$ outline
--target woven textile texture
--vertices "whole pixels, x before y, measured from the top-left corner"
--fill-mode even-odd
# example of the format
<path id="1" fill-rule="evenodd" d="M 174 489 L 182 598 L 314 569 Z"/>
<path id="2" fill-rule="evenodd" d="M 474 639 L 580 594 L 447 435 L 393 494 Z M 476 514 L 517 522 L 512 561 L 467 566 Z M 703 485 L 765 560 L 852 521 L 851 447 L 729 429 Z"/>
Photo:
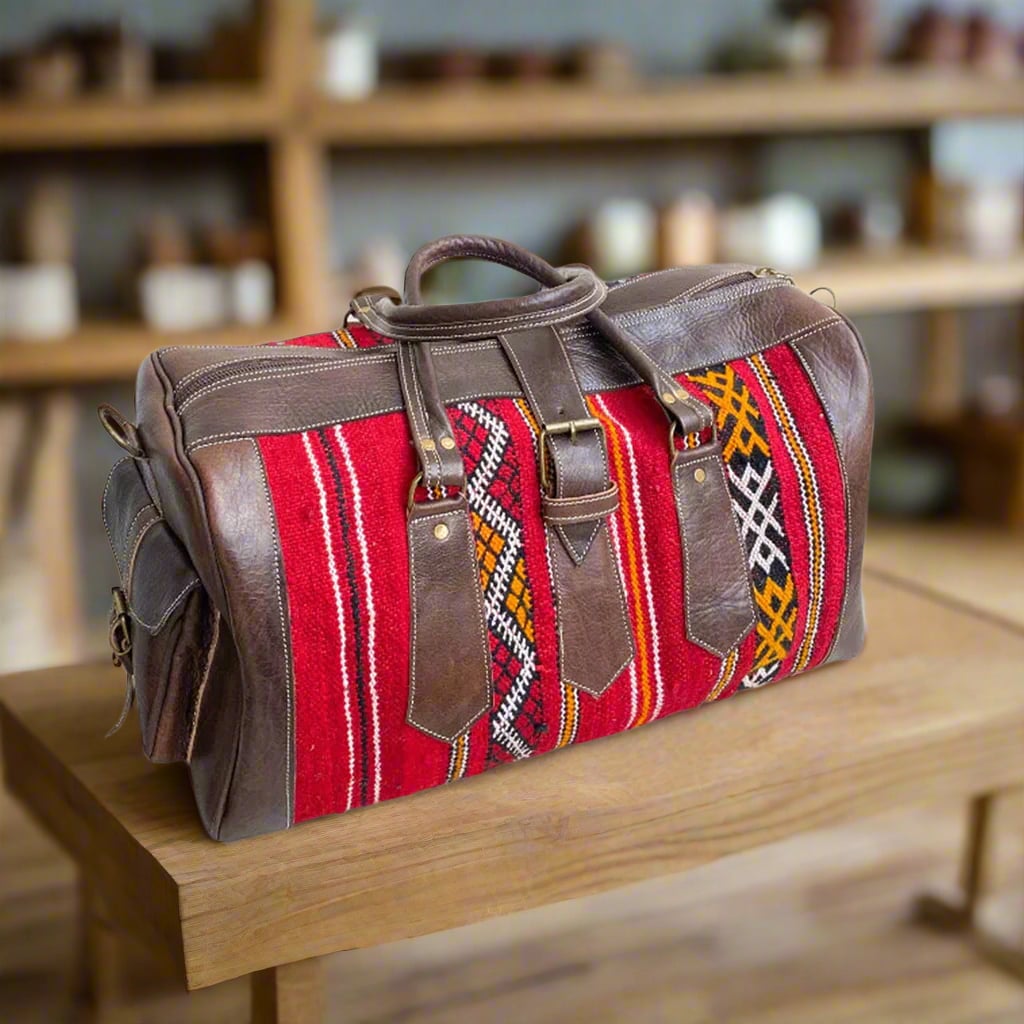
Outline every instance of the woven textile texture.
<path id="1" fill-rule="evenodd" d="M 686 640 L 680 540 L 668 466 L 667 423 L 655 399 L 640 385 L 589 397 L 591 411 L 604 425 L 611 475 L 620 488 L 621 508 L 608 522 L 636 642 L 636 658 L 598 699 L 559 680 L 557 628 L 537 475 L 537 424 L 521 399 L 495 398 L 461 403 L 448 409 L 454 435 L 463 457 L 491 651 L 494 692 L 492 710 L 450 745 L 408 726 L 409 591 L 405 496 L 416 470 L 405 417 L 400 412 L 305 432 L 259 438 L 281 541 L 295 681 L 295 820 L 302 820 L 406 794 L 568 744 L 598 738 L 812 668 L 826 657 L 837 628 L 845 583 L 846 545 L 843 472 L 825 414 L 800 362 L 784 344 L 756 355 L 681 375 L 678 382 L 714 410 L 734 511 L 747 552 L 757 614 L 756 628 L 723 660 Z M 357 326 L 292 344 L 355 347 L 389 344 L 387 339 Z"/>

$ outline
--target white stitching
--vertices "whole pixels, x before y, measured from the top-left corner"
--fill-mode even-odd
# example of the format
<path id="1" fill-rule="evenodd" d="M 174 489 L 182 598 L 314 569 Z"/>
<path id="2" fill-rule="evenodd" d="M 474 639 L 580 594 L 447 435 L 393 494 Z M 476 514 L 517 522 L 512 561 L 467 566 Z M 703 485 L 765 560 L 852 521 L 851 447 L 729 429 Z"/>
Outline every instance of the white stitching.
<path id="1" fill-rule="evenodd" d="M 276 519 L 267 479 L 266 471 L 261 452 L 255 440 L 250 439 L 260 470 L 260 475 L 267 507 L 273 527 L 273 540 L 275 584 L 282 642 L 282 652 L 285 663 L 285 675 L 287 683 L 286 706 L 286 719 L 288 738 L 286 746 L 286 809 L 288 821 L 292 822 L 293 811 L 292 782 L 292 749 L 294 744 L 293 715 L 294 687 L 288 633 L 286 625 L 282 590 L 281 567 L 282 560 Z"/>
<path id="2" fill-rule="evenodd" d="M 434 486 L 430 478 L 430 455 L 437 466 L 437 486 L 440 486 L 444 473 L 444 468 L 436 448 L 432 451 L 424 447 L 424 441 L 433 439 L 429 437 L 429 423 L 424 406 L 415 361 L 415 354 L 405 345 L 399 349 L 398 369 L 403 395 L 406 400 L 406 413 L 416 442 L 420 463 L 423 468 L 425 485 L 429 488 Z"/>
<path id="3" fill-rule="evenodd" d="M 850 597 L 850 586 L 852 563 L 852 518 L 850 500 L 850 486 L 844 451 L 839 439 L 839 434 L 832 411 L 826 402 L 822 388 L 803 353 L 790 342 L 789 347 L 799 360 L 812 384 L 829 426 L 838 459 L 843 480 L 846 527 L 846 560 L 843 599 L 835 633 L 824 660 L 827 664 L 841 636 L 845 625 Z M 839 317 L 834 322 L 842 322 Z M 793 341 L 803 340 L 796 337 Z"/>
<path id="4" fill-rule="evenodd" d="M 163 521 L 163 517 L 157 512 L 140 530 L 132 548 L 131 553 L 125 565 L 124 574 L 124 587 L 131 602 L 132 587 L 136 558 L 143 539 L 149 531 L 155 524 Z"/>
<path id="5" fill-rule="evenodd" d="M 607 288 L 595 277 L 595 284 L 587 294 L 564 306 L 549 310 L 543 310 L 503 317 L 449 323 L 441 325 L 421 324 L 395 324 L 369 304 L 356 306 L 356 313 L 380 324 L 385 328 L 380 332 L 395 339 L 415 340 L 417 335 L 440 337 L 458 336 L 468 328 L 473 338 L 481 332 L 493 328 L 497 331 L 506 331 L 515 326 L 527 326 L 539 320 L 543 325 L 560 323 L 584 314 L 589 303 L 592 309 L 604 300 Z"/>
<path id="6" fill-rule="evenodd" d="M 482 597 L 472 529 L 469 523 L 468 510 L 464 506 L 462 518 L 466 527 L 467 547 L 472 566 L 473 600 L 476 608 L 483 660 L 482 666 L 487 682 L 485 699 L 481 708 L 473 713 L 472 717 L 461 732 L 452 737 L 443 735 L 417 722 L 413 715 L 413 710 L 416 705 L 416 653 L 418 641 L 416 554 L 419 543 L 427 538 L 418 539 L 421 531 L 413 528 L 437 519 L 447 519 L 453 515 L 461 515 L 460 510 L 453 508 L 446 512 L 431 514 L 409 520 L 409 535 L 411 595 L 410 603 L 411 625 L 410 678 L 410 695 L 407 716 L 408 722 L 424 732 L 442 741 L 451 743 L 486 712 L 493 698 L 493 684 L 488 643 L 482 603 Z"/>
<path id="7" fill-rule="evenodd" d="M 691 571 L 689 544 L 685 536 L 684 517 L 684 508 L 681 491 L 681 479 L 683 472 L 703 463 L 713 463 L 724 478 L 724 469 L 720 453 L 712 451 L 698 458 L 682 460 L 677 456 L 673 458 L 674 495 L 680 527 L 684 561 L 684 581 L 685 601 L 687 613 L 691 607 L 690 589 Z M 745 548 L 726 483 L 726 496 L 746 576 L 749 582 L 749 566 Z M 740 636 L 741 641 L 747 634 L 757 621 L 749 586 L 743 590 L 750 615 L 749 622 Z M 690 625 L 688 616 L 687 627 L 687 635 L 692 640 L 723 658 L 728 656 L 728 651 L 722 651 L 707 641 L 690 634 Z"/>
<path id="8" fill-rule="evenodd" d="M 301 376 L 339 369 L 339 364 L 334 361 L 325 361 L 320 364 L 282 370 L 271 366 L 267 371 L 255 370 L 250 373 L 240 374 L 223 381 L 201 388 L 179 405 L 177 411 L 180 416 L 197 400 L 219 390 L 239 384 L 256 381 L 266 381 Z M 390 362 L 391 356 L 379 356 L 366 357 L 343 364 L 347 368 L 353 365 L 361 365 Z"/>
<path id="9" fill-rule="evenodd" d="M 311 346 L 293 346 L 287 347 L 260 346 L 246 350 L 248 354 L 205 364 L 194 369 L 179 379 L 172 386 L 172 393 L 176 394 L 194 379 L 207 372 L 250 361 L 254 359 L 270 363 L 279 360 L 317 359 L 326 363 L 333 362 L 333 350 L 319 348 Z M 319 351 L 331 352 L 331 356 L 318 356 L 314 354 Z M 223 350 L 224 346 L 217 346 L 217 350 Z"/>
<path id="10" fill-rule="evenodd" d="M 602 686 L 597 687 L 584 685 L 564 674 L 565 654 L 562 620 L 564 606 L 556 600 L 556 606 L 559 646 L 559 664 L 563 682 L 582 690 L 595 697 L 600 697 L 636 656 L 635 640 L 631 624 L 628 619 L 624 593 L 624 586 L 609 534 L 606 529 L 604 538 L 606 543 L 608 556 L 614 578 L 617 585 L 614 589 L 618 598 L 621 620 L 625 634 L 629 641 L 630 652 L 627 657 Z M 549 550 L 549 568 L 554 579 L 556 595 L 562 593 L 562 578 L 559 572 L 557 556 L 552 555 Z M 549 529 L 548 534 L 549 544 L 552 543 Z"/>
<path id="11" fill-rule="evenodd" d="M 109 490 L 115 473 L 120 465 L 134 458 L 128 454 L 117 460 L 108 474 L 104 487 L 101 500 L 101 517 L 110 547 L 114 556 L 117 570 L 121 575 L 121 565 L 109 526 L 107 508 Z"/>
<path id="12" fill-rule="evenodd" d="M 200 583 L 199 578 L 193 578 L 179 593 L 167 607 L 156 625 L 150 625 L 142 619 L 134 608 L 130 606 L 131 616 L 151 634 L 156 634 L 161 630 L 172 613 L 190 591 L 196 588 Z"/>

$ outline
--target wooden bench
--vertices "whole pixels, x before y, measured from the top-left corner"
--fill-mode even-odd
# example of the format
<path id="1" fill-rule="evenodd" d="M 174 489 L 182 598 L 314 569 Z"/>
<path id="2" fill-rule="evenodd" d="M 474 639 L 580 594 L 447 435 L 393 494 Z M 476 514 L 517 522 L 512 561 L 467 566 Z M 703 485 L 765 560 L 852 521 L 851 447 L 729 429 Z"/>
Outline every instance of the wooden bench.
<path id="1" fill-rule="evenodd" d="M 869 648 L 856 662 L 650 725 L 633 733 L 571 749 L 420 795 L 231 845 L 214 844 L 200 830 L 183 768 L 145 763 L 133 727 L 106 741 L 101 738 L 119 709 L 122 683 L 109 665 L 39 671 L 0 682 L 5 784 L 77 861 L 91 908 L 160 955 L 190 990 L 252 974 L 254 1021 L 316 1021 L 322 1004 L 317 958 L 586 895 L 690 867 L 801 831 L 944 796 L 973 798 L 963 903 L 921 902 L 926 917 L 974 936 L 980 951 L 1024 978 L 1024 954 L 972 930 L 987 817 L 993 795 L 1024 783 L 1024 633 L 891 580 L 866 580 L 870 628 Z"/>

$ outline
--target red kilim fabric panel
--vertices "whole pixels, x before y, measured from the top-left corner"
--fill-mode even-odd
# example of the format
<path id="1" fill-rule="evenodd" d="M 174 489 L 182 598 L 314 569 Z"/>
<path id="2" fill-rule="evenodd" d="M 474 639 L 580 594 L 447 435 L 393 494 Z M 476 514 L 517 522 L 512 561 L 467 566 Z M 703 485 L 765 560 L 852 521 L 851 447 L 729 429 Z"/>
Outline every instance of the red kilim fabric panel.
<path id="1" fill-rule="evenodd" d="M 537 426 L 523 400 L 502 398 L 459 403 L 448 412 L 463 457 L 492 657 L 494 700 L 491 711 L 454 744 L 441 742 L 408 725 L 409 589 L 404 499 L 416 469 L 405 416 L 397 413 L 302 433 L 259 438 L 281 538 L 294 661 L 295 817 L 298 821 L 392 798 L 562 746 L 604 736 L 812 668 L 825 658 L 838 626 L 845 584 L 846 542 L 843 473 L 825 414 L 801 363 L 785 345 L 763 353 L 680 376 L 679 383 L 714 409 L 736 518 L 747 550 L 757 614 L 756 629 L 722 660 L 686 640 L 680 539 L 668 466 L 666 421 L 655 399 L 641 386 L 590 396 L 591 411 L 605 426 L 611 471 L 623 500 L 609 524 L 637 647 L 636 659 L 598 699 L 559 680 L 557 626 L 537 481 Z M 288 343 L 367 348 L 389 341 L 357 325 L 345 330 Z"/>

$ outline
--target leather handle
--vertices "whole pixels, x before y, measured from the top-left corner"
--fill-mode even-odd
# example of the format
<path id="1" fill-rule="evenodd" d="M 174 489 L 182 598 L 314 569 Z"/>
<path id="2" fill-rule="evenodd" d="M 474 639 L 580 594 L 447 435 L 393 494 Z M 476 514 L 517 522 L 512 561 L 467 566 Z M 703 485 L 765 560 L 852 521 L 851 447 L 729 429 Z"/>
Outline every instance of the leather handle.
<path id="1" fill-rule="evenodd" d="M 389 295 L 364 293 L 352 299 L 351 310 L 368 327 L 396 340 L 414 342 L 474 340 L 493 337 L 506 332 L 567 322 L 588 314 L 603 302 L 607 293 L 606 286 L 590 268 L 580 265 L 555 268 L 539 257 L 509 242 L 483 236 L 448 236 L 425 245 L 413 255 L 406 274 L 404 302 L 396 302 Z M 442 305 L 421 304 L 420 284 L 422 275 L 433 266 L 452 259 L 480 259 L 510 267 L 539 282 L 542 286 L 537 292 L 525 296 L 480 302 Z"/>
<path id="2" fill-rule="evenodd" d="M 515 244 L 495 237 L 471 235 L 453 235 L 440 238 L 425 244 L 413 254 L 407 267 L 404 282 L 405 303 L 412 305 L 422 304 L 421 279 L 428 270 L 444 262 L 457 259 L 477 259 L 497 263 L 531 277 L 544 286 L 555 287 L 563 283 L 565 279 L 557 270 L 540 257 Z"/>

